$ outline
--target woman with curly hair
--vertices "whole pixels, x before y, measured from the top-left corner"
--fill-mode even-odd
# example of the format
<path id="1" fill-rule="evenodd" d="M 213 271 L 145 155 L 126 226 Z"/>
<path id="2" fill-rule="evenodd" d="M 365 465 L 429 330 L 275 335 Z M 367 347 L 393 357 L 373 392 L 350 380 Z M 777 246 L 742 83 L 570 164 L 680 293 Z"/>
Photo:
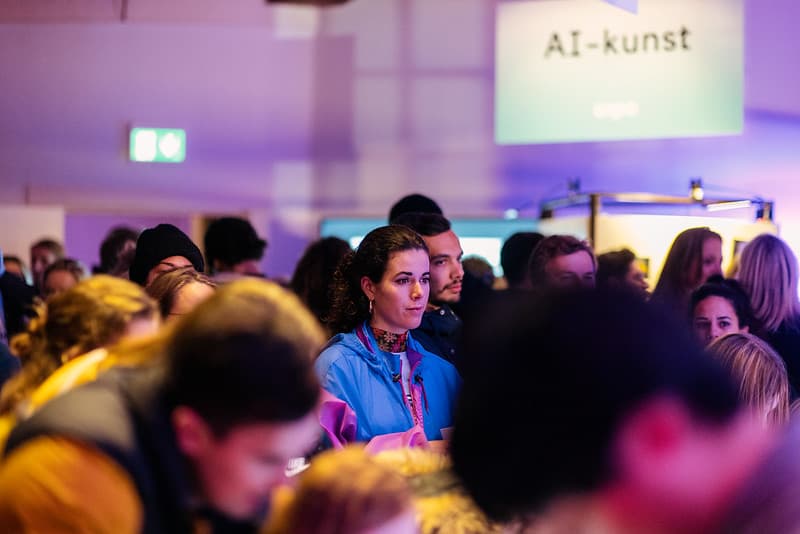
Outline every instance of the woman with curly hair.
<path id="1" fill-rule="evenodd" d="M 26 401 L 30 394 L 63 364 L 85 353 L 114 343 L 127 335 L 139 335 L 153 333 L 159 324 L 159 314 L 155 302 L 149 298 L 142 288 L 131 282 L 105 275 L 99 275 L 83 281 L 64 292 L 52 296 L 46 303 L 38 305 L 37 316 L 30 323 L 27 331 L 14 337 L 11 342 L 11 349 L 21 360 L 22 368 L 19 374 L 6 383 L 0 395 L 0 415 L 26 415 Z"/>
<path id="2" fill-rule="evenodd" d="M 337 335 L 332 338 L 316 362 L 316 370 L 324 389 L 347 404 L 355 413 L 357 420 L 357 439 L 364 442 L 378 435 L 408 431 L 415 427 L 422 429 L 429 440 L 442 439 L 441 429 L 451 426 L 453 409 L 461 380 L 453 365 L 427 351 L 413 339 L 409 332 L 419 326 L 428 300 L 430 275 L 428 250 L 422 238 L 412 230 L 404 226 L 392 225 L 376 229 L 369 233 L 354 252 L 345 257 L 335 275 L 330 326 Z"/>
<path id="3" fill-rule="evenodd" d="M 303 254 L 296 267 L 290 283 L 291 288 L 309 308 L 322 324 L 326 325 L 330 312 L 329 290 L 335 272 L 343 258 L 352 250 L 347 242 L 336 237 L 325 237 L 310 244 Z"/>

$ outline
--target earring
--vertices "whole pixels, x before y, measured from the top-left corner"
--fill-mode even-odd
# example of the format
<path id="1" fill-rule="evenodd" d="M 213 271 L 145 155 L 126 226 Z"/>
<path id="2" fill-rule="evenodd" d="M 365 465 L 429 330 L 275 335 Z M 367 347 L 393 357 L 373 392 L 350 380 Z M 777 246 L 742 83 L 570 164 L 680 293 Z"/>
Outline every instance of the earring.
<path id="1" fill-rule="evenodd" d="M 374 300 L 370 299 L 372 300 L 369 300 L 369 314 L 372 315 L 373 313 L 373 306 Z"/>

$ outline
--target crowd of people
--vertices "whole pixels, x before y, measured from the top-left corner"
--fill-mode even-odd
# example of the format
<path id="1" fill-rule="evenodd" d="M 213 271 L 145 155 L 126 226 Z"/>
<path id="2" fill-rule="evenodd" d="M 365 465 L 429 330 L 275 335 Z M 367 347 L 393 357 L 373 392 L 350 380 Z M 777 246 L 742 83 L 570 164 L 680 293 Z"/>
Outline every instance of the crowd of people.
<path id="1" fill-rule="evenodd" d="M 310 243 L 288 284 L 267 280 L 259 265 L 268 244 L 244 218 L 224 217 L 210 223 L 201 249 L 181 230 L 165 223 L 142 231 L 116 227 L 100 246 L 100 262 L 92 276 L 54 240 L 44 239 L 31 246 L 31 272 L 19 257 L 0 261 L 1 316 L 8 342 L 0 342 L 0 529 L 4 532 L 228 532 L 360 534 L 429 533 L 602 533 L 800 532 L 800 508 L 795 501 L 800 462 L 794 459 L 800 431 L 791 418 L 800 390 L 800 308 L 797 258 L 781 238 L 765 233 L 748 242 L 727 278 L 722 273 L 722 237 L 708 228 L 689 228 L 675 237 L 652 295 L 637 254 L 627 248 L 596 255 L 590 243 L 573 236 L 522 232 L 509 237 L 501 250 L 502 281 L 477 258 L 464 258 L 460 239 L 436 202 L 416 193 L 391 207 L 387 224 L 368 233 L 355 250 L 337 237 Z"/>

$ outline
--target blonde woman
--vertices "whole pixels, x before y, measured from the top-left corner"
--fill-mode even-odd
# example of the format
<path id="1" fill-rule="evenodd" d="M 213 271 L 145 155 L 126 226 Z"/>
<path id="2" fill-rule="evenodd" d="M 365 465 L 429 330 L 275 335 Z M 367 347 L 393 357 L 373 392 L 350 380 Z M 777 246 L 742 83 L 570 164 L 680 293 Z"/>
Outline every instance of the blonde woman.
<path id="1" fill-rule="evenodd" d="M 26 402 L 32 392 L 63 364 L 92 350 L 115 343 L 125 336 L 147 335 L 155 331 L 160 323 L 158 310 L 154 301 L 148 297 L 142 288 L 128 281 L 105 275 L 99 275 L 83 281 L 64 292 L 53 296 L 46 303 L 38 305 L 36 318 L 31 321 L 27 331 L 14 337 L 11 342 L 11 349 L 21 360 L 22 368 L 19 374 L 6 383 L 0 395 L 0 415 L 13 417 L 27 413 Z M 0 435 L 5 436 L 4 425 L 0 423 Z"/>
<path id="2" fill-rule="evenodd" d="M 301 476 L 294 495 L 284 492 L 276 505 L 277 510 L 264 534 L 413 534 L 419 532 L 410 490 L 404 478 L 393 469 L 374 460 L 361 447 L 351 446 L 345 449 L 327 451 L 314 458 L 309 468 Z"/>
<path id="3" fill-rule="evenodd" d="M 789 389 L 786 369 L 782 359 L 767 343 L 755 336 L 747 333 L 731 333 L 718 338 L 708 347 L 711 354 L 726 367 L 738 385 L 740 399 L 759 417 L 768 425 L 781 425 L 789 419 Z"/>
<path id="4" fill-rule="evenodd" d="M 746 245 L 741 255 L 737 279 L 749 297 L 755 321 L 751 331 L 769 343 L 783 359 L 787 370 L 793 397 L 800 391 L 800 302 L 798 298 L 798 264 L 795 255 L 786 243 L 774 235 L 764 234 L 758 236 Z"/>

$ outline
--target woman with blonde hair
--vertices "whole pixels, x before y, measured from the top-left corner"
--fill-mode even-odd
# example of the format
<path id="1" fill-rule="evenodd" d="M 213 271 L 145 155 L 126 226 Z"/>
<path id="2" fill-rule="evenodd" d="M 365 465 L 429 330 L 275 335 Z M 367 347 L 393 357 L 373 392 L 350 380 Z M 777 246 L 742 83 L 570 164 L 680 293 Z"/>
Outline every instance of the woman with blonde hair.
<path id="1" fill-rule="evenodd" d="M 413 498 L 422 534 L 498 534 L 505 531 L 504 526 L 489 520 L 466 491 L 452 469 L 452 462 L 447 454 L 433 449 L 403 447 L 383 451 L 373 456 L 377 463 L 390 467 L 403 475 L 412 491 Z"/>
<path id="2" fill-rule="evenodd" d="M 404 478 L 393 469 L 376 461 L 359 446 L 351 446 L 344 449 L 327 451 L 315 457 L 310 466 L 300 477 L 297 489 L 293 495 L 284 492 L 278 500 L 273 518 L 263 534 L 411 534 L 419 532 L 409 488 Z"/>
<path id="3" fill-rule="evenodd" d="M 26 413 L 25 402 L 31 393 L 55 371 L 65 363 L 92 350 L 115 343 L 125 336 L 145 335 L 155 331 L 159 323 L 159 314 L 155 302 L 149 298 L 142 288 L 129 281 L 105 275 L 98 275 L 81 282 L 63 293 L 55 295 L 36 309 L 37 315 L 30 323 L 27 331 L 14 337 L 11 342 L 11 350 L 21 359 L 22 367 L 21 372 L 5 385 L 0 396 L 0 415 Z"/>
<path id="4" fill-rule="evenodd" d="M 775 235 L 761 234 L 747 244 L 741 254 L 737 279 L 749 297 L 754 317 L 754 326 L 751 330 L 771 345 L 784 360 L 788 374 L 793 397 L 800 391 L 800 302 L 798 298 L 798 263 L 795 255 L 787 244 Z"/>
<path id="5" fill-rule="evenodd" d="M 205 275 L 196 271 L 193 267 L 183 267 L 160 273 L 145 289 L 148 295 L 158 303 L 162 317 L 167 320 L 184 315 L 193 309 L 201 302 L 212 295 L 216 288 L 216 283 Z"/>
<path id="6" fill-rule="evenodd" d="M 710 353 L 725 366 L 738 385 L 740 399 L 758 416 L 768 425 L 781 425 L 789 419 L 789 390 L 787 373 L 782 359 L 767 343 L 753 335 L 746 333 L 731 333 L 718 338 L 709 346 Z"/>

